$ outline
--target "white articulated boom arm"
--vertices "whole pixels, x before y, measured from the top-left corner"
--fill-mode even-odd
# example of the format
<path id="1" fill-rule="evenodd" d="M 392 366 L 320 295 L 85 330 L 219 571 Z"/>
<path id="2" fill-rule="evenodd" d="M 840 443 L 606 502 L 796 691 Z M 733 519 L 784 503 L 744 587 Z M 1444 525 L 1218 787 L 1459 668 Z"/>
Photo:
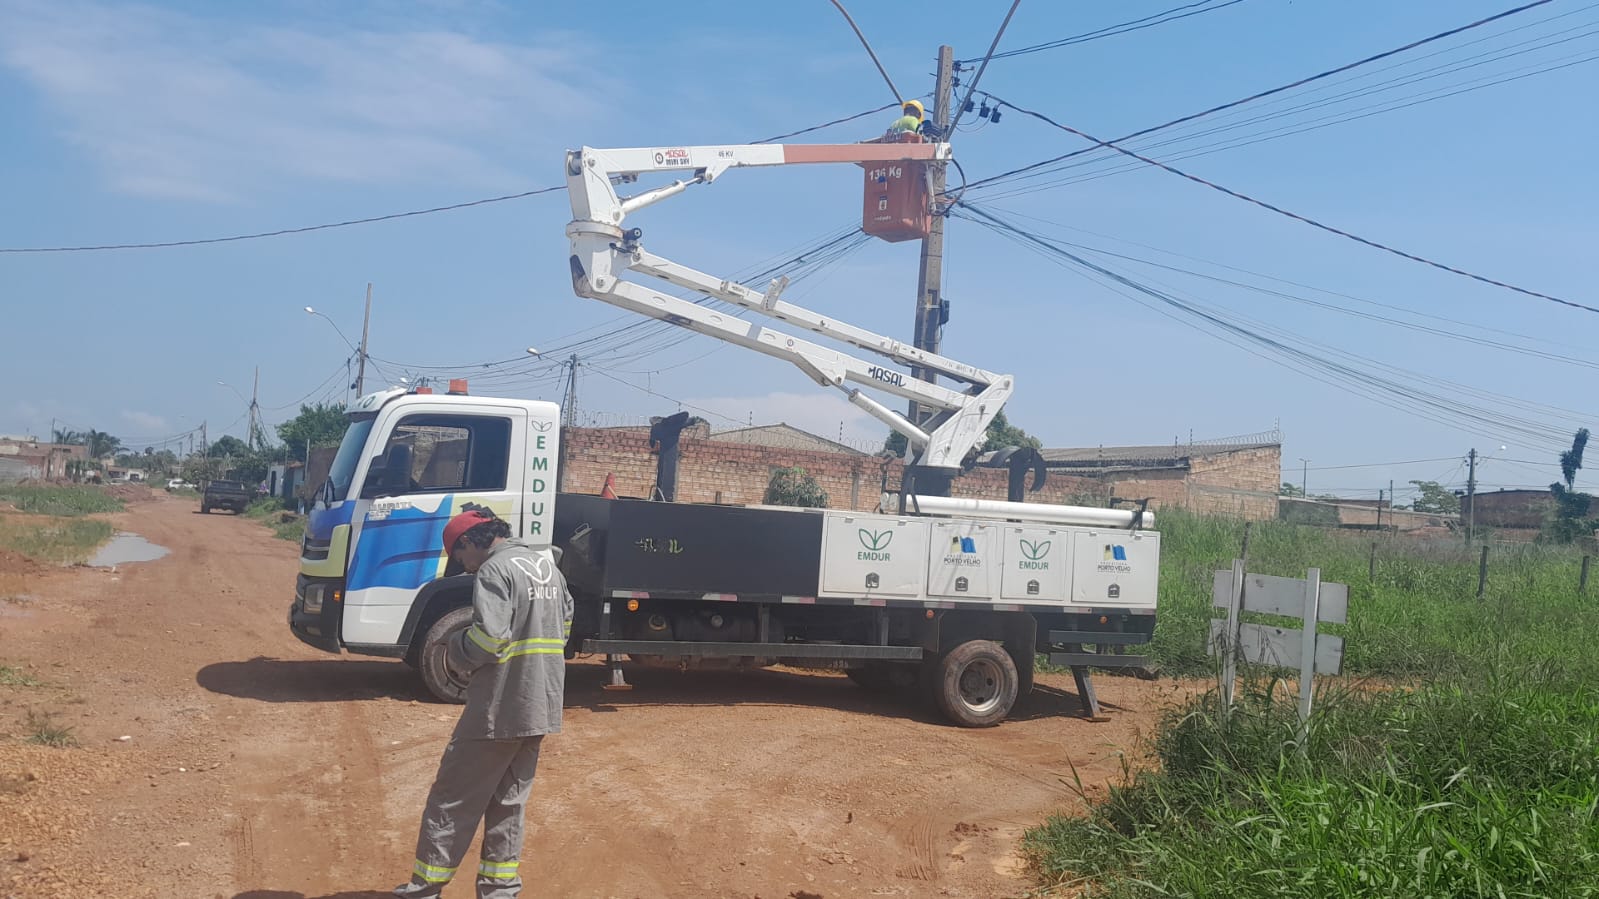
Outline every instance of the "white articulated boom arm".
<path id="1" fill-rule="evenodd" d="M 747 145 L 570 151 L 567 156 L 567 179 L 574 220 L 567 226 L 575 293 L 791 362 L 820 384 L 843 390 L 851 402 L 907 437 L 918 452 L 916 465 L 958 471 L 969 451 L 983 440 L 987 426 L 1008 399 L 1015 385 L 1012 377 L 973 367 L 780 300 L 787 279 L 776 280 L 763 292 L 680 265 L 643 250 L 640 230 L 622 228 L 627 214 L 677 194 L 698 183 L 711 183 L 729 168 L 818 163 L 859 163 L 944 160 L 949 156 L 948 144 L 908 143 L 871 143 L 836 145 Z M 800 338 L 622 279 L 627 271 L 638 272 L 876 354 L 898 364 L 918 366 L 970 385 L 966 391 L 939 386 Z M 854 383 L 935 408 L 939 412 L 921 428 L 850 384 Z M 614 184 L 635 182 L 639 173 L 680 172 L 690 177 L 627 198 L 617 195 Z"/>

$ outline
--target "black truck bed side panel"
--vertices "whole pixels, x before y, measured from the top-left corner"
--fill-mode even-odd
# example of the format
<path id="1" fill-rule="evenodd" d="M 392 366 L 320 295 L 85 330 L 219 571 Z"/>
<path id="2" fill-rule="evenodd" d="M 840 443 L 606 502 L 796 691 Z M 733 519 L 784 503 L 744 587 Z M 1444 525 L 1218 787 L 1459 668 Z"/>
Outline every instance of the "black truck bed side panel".
<path id="1" fill-rule="evenodd" d="M 576 587 L 606 596 L 615 591 L 641 591 L 656 594 L 720 594 L 815 597 L 818 588 L 823 516 L 818 512 L 607 499 L 587 495 L 561 494 L 556 501 L 555 545 L 578 557 L 562 564 Z M 593 530 L 588 546 L 572 544 L 572 534 L 585 523 Z"/>

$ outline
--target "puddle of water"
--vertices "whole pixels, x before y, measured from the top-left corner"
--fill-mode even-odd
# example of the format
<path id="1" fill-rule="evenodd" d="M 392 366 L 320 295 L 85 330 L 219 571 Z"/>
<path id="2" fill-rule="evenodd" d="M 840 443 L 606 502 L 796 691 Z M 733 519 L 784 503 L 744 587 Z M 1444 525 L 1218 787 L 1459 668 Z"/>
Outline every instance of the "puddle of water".
<path id="1" fill-rule="evenodd" d="M 111 567 L 122 564 L 153 561 L 170 553 L 167 548 L 151 543 L 141 536 L 132 533 L 118 532 L 88 560 L 87 565 L 95 567 Z"/>

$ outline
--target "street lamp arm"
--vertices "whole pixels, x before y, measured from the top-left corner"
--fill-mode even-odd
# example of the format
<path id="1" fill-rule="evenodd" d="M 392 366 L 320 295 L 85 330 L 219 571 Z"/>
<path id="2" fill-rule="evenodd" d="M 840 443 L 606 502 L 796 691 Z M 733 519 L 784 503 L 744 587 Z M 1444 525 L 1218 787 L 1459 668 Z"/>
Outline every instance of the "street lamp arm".
<path id="1" fill-rule="evenodd" d="M 305 310 L 308 314 L 320 317 L 329 322 L 329 323 L 352 351 L 359 353 L 360 351 L 354 343 L 348 338 L 331 317 L 322 312 L 316 310 L 312 307 L 306 305 Z"/>

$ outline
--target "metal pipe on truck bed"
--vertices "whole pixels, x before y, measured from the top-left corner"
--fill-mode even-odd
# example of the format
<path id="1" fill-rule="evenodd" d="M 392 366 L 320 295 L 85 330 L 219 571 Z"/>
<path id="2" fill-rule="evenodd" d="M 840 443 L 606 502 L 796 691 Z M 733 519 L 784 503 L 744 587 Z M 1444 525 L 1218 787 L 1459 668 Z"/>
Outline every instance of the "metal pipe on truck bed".
<path id="1" fill-rule="evenodd" d="M 1132 528 L 1136 520 L 1141 529 L 1153 529 L 1154 513 L 1145 511 L 1140 522 L 1138 510 L 1130 510 L 1015 502 L 949 497 L 911 495 L 904 498 L 907 510 L 934 515 L 962 516 L 987 519 L 1032 521 L 1095 527 Z M 897 508 L 896 496 L 884 494 L 883 509 Z"/>

